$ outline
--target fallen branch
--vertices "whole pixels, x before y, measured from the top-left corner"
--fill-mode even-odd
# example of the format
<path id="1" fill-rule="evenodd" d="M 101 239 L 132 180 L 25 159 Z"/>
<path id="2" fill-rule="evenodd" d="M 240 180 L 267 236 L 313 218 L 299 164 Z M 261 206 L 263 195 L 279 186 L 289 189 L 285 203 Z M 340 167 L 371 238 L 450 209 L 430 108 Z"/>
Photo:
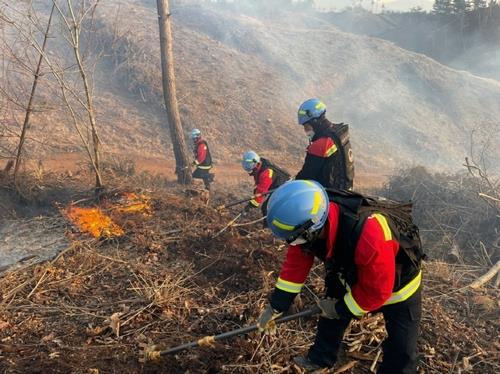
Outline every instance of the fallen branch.
<path id="1" fill-rule="evenodd" d="M 497 261 L 497 262 L 489 271 L 472 283 L 469 287 L 473 289 L 476 289 L 480 287 L 486 283 L 494 277 L 500 270 L 500 261 Z"/>
<path id="2" fill-rule="evenodd" d="M 351 361 L 346 364 L 337 369 L 337 370 L 332 373 L 334 374 L 339 374 L 344 372 L 354 367 L 359 362 L 357 361 Z"/>
<path id="3" fill-rule="evenodd" d="M 489 199 L 498 203 L 500 203 L 500 199 L 498 199 L 496 198 L 483 193 L 478 193 L 479 196 L 482 197 Z"/>

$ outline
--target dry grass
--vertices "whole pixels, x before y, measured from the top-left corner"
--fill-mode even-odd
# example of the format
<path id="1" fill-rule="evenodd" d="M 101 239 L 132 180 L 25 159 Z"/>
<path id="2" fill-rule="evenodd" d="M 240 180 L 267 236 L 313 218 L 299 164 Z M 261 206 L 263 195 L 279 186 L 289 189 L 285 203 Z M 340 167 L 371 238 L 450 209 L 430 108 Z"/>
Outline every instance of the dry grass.
<path id="1" fill-rule="evenodd" d="M 381 194 L 399 200 L 412 200 L 414 204 L 414 213 L 415 221 L 419 225 L 423 240 L 425 249 L 431 258 L 440 260 L 450 257 L 451 248 L 455 249 L 458 256 L 455 260 L 462 262 L 490 266 L 500 259 L 500 234 L 498 230 L 498 216 L 500 212 L 500 205 L 482 198 L 479 192 L 498 197 L 500 186 L 498 179 L 491 181 L 491 185 L 482 180 L 463 173 L 451 174 L 433 173 L 422 167 L 417 167 L 402 170 L 390 178 Z"/>
<path id="2" fill-rule="evenodd" d="M 126 233 L 121 238 L 93 239 L 67 228 L 71 246 L 51 262 L 29 266 L 3 274 L 0 279 L 0 369 L 11 371 L 66 372 L 70 370 L 81 372 L 92 370 L 130 372 L 199 372 L 256 373 L 302 372 L 291 364 L 291 357 L 306 351 L 314 336 L 315 318 L 292 322 L 279 327 L 275 336 L 263 337 L 255 333 L 194 350 L 184 352 L 142 365 L 138 360 L 142 345 L 156 344 L 158 349 L 165 349 L 213 334 L 225 332 L 254 322 L 272 289 L 284 252 L 266 231 L 246 226 L 230 228 L 214 239 L 214 234 L 227 224 L 233 215 L 219 213 L 197 197 L 185 198 L 180 190 L 165 189 L 163 182 L 155 185 L 143 175 L 134 175 L 119 182 L 101 202 L 105 210 L 107 201 L 119 201 L 120 191 L 129 191 L 126 182 L 137 185 L 142 182 L 156 187 L 150 191 L 151 212 L 147 215 L 115 209 L 106 210 Z M 420 364 L 424 372 L 439 373 L 455 370 L 497 373 L 500 324 L 498 313 L 498 290 L 487 286 L 478 291 L 469 290 L 468 285 L 485 271 L 485 267 L 458 265 L 433 262 L 426 265 L 423 326 L 419 347 L 422 354 Z M 381 316 L 375 315 L 353 323 L 344 336 L 348 354 L 336 369 L 354 373 L 366 373 L 379 359 L 380 344 L 385 335 Z M 314 270 L 303 293 L 295 302 L 295 311 L 306 308 L 322 290 L 322 267 L 318 265 Z"/>

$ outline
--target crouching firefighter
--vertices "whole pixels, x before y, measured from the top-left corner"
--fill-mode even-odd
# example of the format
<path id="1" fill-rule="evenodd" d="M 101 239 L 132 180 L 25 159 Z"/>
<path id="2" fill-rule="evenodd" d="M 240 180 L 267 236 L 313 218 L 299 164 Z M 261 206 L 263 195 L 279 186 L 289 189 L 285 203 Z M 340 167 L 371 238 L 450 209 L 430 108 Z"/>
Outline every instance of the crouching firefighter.
<path id="1" fill-rule="evenodd" d="M 251 176 L 253 176 L 255 182 L 254 197 L 249 202 L 244 211 L 248 211 L 253 208 L 261 207 L 262 214 L 266 217 L 267 211 L 267 205 L 269 194 L 263 195 L 269 191 L 277 188 L 290 179 L 290 175 L 288 172 L 272 163 L 268 160 L 259 156 L 255 151 L 248 151 L 243 154 L 242 165 L 243 169 Z"/>
<path id="2" fill-rule="evenodd" d="M 417 343 L 421 314 L 421 259 L 424 257 L 417 227 L 411 221 L 411 204 L 398 203 L 387 200 L 364 197 L 358 194 L 344 191 L 327 191 L 315 181 L 299 180 L 286 183 L 273 193 L 268 205 L 267 221 L 274 235 L 288 243 L 287 254 L 269 304 L 259 318 L 258 323 L 262 332 L 271 326 L 270 322 L 288 310 L 295 297 L 301 290 L 316 257 L 324 262 L 326 269 L 325 285 L 326 297 L 318 302 L 323 314 L 319 319 L 314 343 L 305 356 L 294 357 L 295 363 L 306 370 L 313 370 L 332 367 L 336 363 L 343 335 L 351 319 L 361 317 L 369 312 L 383 312 L 388 337 L 383 344 L 383 361 L 378 373 L 416 373 L 417 355 Z"/>
<path id="3" fill-rule="evenodd" d="M 209 148 L 207 142 L 201 137 L 201 133 L 199 129 L 193 129 L 191 132 L 191 138 L 193 143 L 194 159 L 193 164 L 196 168 L 191 176 L 196 179 L 202 179 L 204 183 L 206 190 L 210 190 L 210 184 L 214 179 L 214 174 L 209 173 L 209 171 L 212 167 L 212 160 Z"/>
<path id="4" fill-rule="evenodd" d="M 353 186 L 354 172 L 354 164 L 353 155 L 350 143 L 348 125 L 343 123 L 333 123 L 326 119 L 326 107 L 324 103 L 317 99 L 310 99 L 301 104 L 298 110 L 298 122 L 303 128 L 311 143 L 307 147 L 305 160 L 302 168 L 294 179 L 311 179 L 316 181 L 326 188 L 332 188 L 346 190 L 352 190 Z"/>

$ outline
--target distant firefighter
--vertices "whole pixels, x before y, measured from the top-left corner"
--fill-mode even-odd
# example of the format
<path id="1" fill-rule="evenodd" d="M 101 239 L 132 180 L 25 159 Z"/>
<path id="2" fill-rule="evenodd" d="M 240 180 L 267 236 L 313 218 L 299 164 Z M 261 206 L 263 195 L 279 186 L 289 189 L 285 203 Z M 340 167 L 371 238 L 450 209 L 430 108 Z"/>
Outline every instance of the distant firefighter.
<path id="1" fill-rule="evenodd" d="M 261 195 L 280 186 L 291 178 L 288 172 L 272 163 L 268 160 L 259 156 L 255 151 L 248 151 L 243 154 L 242 165 L 243 169 L 250 175 L 253 176 L 255 182 L 254 195 L 253 199 L 249 201 L 245 211 L 247 211 L 253 208 L 261 207 L 263 216 L 267 215 L 267 202 L 270 195 Z"/>
<path id="2" fill-rule="evenodd" d="M 209 148 L 206 140 L 201 137 L 201 131 L 198 129 L 193 129 L 191 132 L 191 138 L 193 142 L 194 159 L 193 164 L 196 168 L 191 176 L 196 179 L 202 179 L 207 190 L 210 190 L 210 184 L 214 179 L 214 174 L 209 173 L 209 171 L 212 167 L 212 160 Z"/>
<path id="3" fill-rule="evenodd" d="M 313 98 L 308 100 L 301 104 L 298 110 L 298 123 L 303 126 L 305 132 L 309 138 L 310 142 L 302 169 L 300 170 L 295 179 L 314 180 L 318 182 L 324 187 L 345 190 L 352 190 L 354 175 L 354 162 L 349 137 L 348 125 L 343 123 L 336 124 L 332 123 L 325 117 L 326 111 L 326 107 L 324 103 L 317 99 Z"/>

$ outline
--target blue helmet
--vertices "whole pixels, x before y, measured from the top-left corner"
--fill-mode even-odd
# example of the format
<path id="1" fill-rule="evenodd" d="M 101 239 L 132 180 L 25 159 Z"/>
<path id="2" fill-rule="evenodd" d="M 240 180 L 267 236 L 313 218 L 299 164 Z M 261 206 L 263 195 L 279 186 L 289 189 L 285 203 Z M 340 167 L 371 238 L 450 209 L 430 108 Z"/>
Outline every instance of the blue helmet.
<path id="1" fill-rule="evenodd" d="M 318 232 L 323 226 L 327 219 L 329 207 L 329 201 L 327 193 L 321 185 L 315 181 L 305 180 L 296 180 L 287 182 L 278 188 L 271 196 L 269 200 L 267 215 L 267 220 L 268 226 L 276 237 L 286 240 L 289 244 L 302 244 L 309 240 L 302 240 L 314 232 Z"/>
<path id="2" fill-rule="evenodd" d="M 243 169 L 249 173 L 253 171 L 253 170 L 257 165 L 260 161 L 260 157 L 256 152 L 252 151 L 248 151 L 243 154 L 242 163 L 242 165 Z"/>
<path id="3" fill-rule="evenodd" d="M 191 139 L 195 140 L 201 136 L 201 131 L 198 129 L 196 128 L 192 130 L 190 135 L 191 137 Z"/>
<path id="4" fill-rule="evenodd" d="M 298 110 L 298 124 L 302 125 L 306 124 L 310 120 L 318 118 L 326 112 L 326 105 L 318 99 L 313 98 L 306 101 L 301 104 Z"/>

